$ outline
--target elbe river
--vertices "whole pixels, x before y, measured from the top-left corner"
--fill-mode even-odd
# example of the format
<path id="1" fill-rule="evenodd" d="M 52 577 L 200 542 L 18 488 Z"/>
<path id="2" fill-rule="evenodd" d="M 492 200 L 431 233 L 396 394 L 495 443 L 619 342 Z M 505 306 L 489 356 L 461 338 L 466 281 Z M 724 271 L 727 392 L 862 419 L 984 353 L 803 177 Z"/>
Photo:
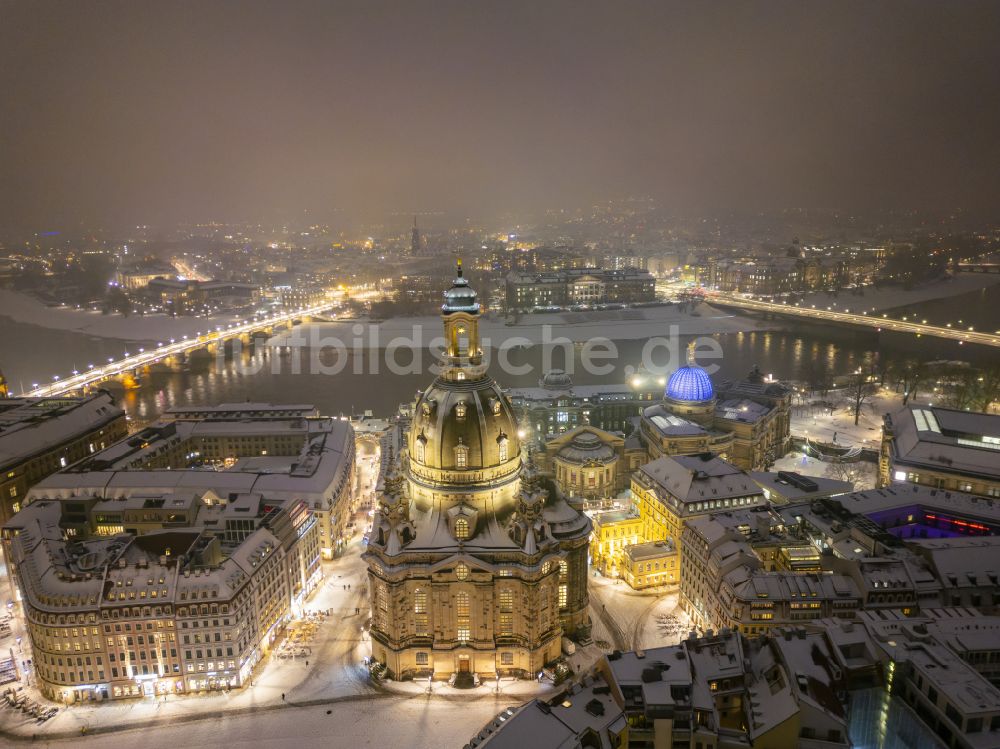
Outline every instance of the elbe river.
<path id="1" fill-rule="evenodd" d="M 227 358 L 194 360 L 183 371 L 154 371 L 144 376 L 140 387 L 130 391 L 113 390 L 132 419 L 140 424 L 150 421 L 165 409 L 179 405 L 250 401 L 314 404 L 325 415 L 357 414 L 367 409 L 379 417 L 393 414 L 400 403 L 412 401 L 417 391 L 430 382 L 433 357 L 424 351 L 422 372 L 399 375 L 386 370 L 384 351 L 366 352 L 361 363 L 350 357 L 337 375 L 309 371 L 316 353 L 305 350 L 282 352 L 263 346 Z M 918 356 L 929 359 L 965 359 L 983 363 L 996 362 L 1000 356 L 997 349 L 959 347 L 957 343 L 910 336 L 876 335 L 824 327 L 793 325 L 786 330 L 716 334 L 709 337 L 718 342 L 721 359 L 699 359 L 699 364 L 716 364 L 715 381 L 744 376 L 754 365 L 780 379 L 798 379 L 810 361 L 836 374 L 850 373 L 870 350 L 881 358 Z M 128 346 L 122 341 L 0 320 L 0 365 L 14 393 L 60 373 L 123 355 Z M 612 373 L 598 376 L 582 370 L 580 358 L 583 353 L 579 346 L 570 350 L 571 366 L 567 366 L 564 347 L 545 351 L 538 345 L 510 352 L 510 363 L 530 365 L 528 374 L 513 375 L 501 370 L 494 355 L 489 370 L 505 388 L 537 386 L 546 356 L 553 367 L 573 370 L 573 381 L 578 384 L 620 383 L 629 381 L 631 372 L 642 363 L 644 340 L 615 341 L 619 355 Z M 907 307 L 905 311 L 938 323 L 960 320 L 981 330 L 1000 329 L 1000 285 L 975 292 Z M 400 353 L 395 360 L 408 365 L 409 354 Z M 332 364 L 331 351 L 318 358 L 328 365 Z M 379 359 L 378 374 L 373 373 L 372 355 Z M 681 336 L 681 349 L 692 337 Z"/>

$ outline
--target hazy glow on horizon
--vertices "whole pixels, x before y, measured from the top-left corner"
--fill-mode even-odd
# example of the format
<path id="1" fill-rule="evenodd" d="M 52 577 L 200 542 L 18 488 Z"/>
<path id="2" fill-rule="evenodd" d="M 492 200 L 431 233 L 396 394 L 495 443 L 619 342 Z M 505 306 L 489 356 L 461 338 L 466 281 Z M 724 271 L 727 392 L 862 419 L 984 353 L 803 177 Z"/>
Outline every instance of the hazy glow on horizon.
<path id="1" fill-rule="evenodd" d="M 803 207 L 995 209 L 1000 197 L 1000 44 L 1000 4 L 905 2 L 628 3 L 300 2 L 288 4 L 242 1 L 204 3 L 4 3 L 0 33 L 0 222 L 7 227 L 62 228 L 79 221 L 121 223 L 215 220 L 333 220 L 337 215 L 440 210 L 479 216 L 580 204 L 609 197 L 650 194 L 667 206 L 718 213 Z"/>

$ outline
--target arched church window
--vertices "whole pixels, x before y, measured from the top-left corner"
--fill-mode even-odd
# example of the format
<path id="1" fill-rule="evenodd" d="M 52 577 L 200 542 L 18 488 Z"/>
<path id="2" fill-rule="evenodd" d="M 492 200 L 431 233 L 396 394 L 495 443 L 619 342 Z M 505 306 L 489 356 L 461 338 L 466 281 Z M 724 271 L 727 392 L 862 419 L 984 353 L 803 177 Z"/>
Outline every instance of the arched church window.
<path id="1" fill-rule="evenodd" d="M 454 534 L 457 540 L 465 540 L 469 538 L 470 534 L 470 525 L 468 519 L 464 517 L 459 517 L 455 520 L 454 527 Z"/>
<path id="2" fill-rule="evenodd" d="M 469 448 L 464 445 L 460 444 L 455 447 L 455 464 L 457 468 L 466 468 L 468 465 L 468 454 Z"/>
<path id="3" fill-rule="evenodd" d="M 469 337 L 468 330 L 463 326 L 459 326 L 456 331 L 456 336 L 457 354 L 460 356 L 464 356 L 469 354 Z"/>
<path id="4" fill-rule="evenodd" d="M 468 642 L 471 638 L 470 615 L 470 599 L 468 593 L 461 591 L 456 596 L 456 619 L 457 639 L 462 642 Z"/>

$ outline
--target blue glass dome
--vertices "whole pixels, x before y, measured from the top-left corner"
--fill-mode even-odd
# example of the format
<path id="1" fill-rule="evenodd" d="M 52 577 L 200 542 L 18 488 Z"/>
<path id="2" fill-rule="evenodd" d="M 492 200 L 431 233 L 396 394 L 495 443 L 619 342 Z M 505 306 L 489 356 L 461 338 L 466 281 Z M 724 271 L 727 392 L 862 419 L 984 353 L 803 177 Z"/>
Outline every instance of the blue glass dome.
<path id="1" fill-rule="evenodd" d="M 714 396 L 714 389 L 710 378 L 705 370 L 692 363 L 676 370 L 670 377 L 666 387 L 665 396 L 670 399 L 691 402 L 698 402 L 711 400 Z"/>

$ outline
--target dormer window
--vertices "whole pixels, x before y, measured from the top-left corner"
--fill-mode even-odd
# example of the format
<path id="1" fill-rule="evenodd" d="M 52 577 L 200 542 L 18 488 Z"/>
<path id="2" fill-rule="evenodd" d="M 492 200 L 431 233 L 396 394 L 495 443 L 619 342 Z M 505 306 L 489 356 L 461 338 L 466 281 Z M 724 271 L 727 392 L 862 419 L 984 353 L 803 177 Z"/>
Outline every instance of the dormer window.
<path id="1" fill-rule="evenodd" d="M 457 540 L 462 541 L 467 540 L 470 536 L 470 524 L 468 518 L 464 517 L 459 517 L 455 520 L 454 527 L 454 535 Z"/>
<path id="2" fill-rule="evenodd" d="M 493 399 L 491 406 L 492 413 L 495 415 L 499 415 L 501 411 L 501 403 L 499 399 Z"/>
<path id="3" fill-rule="evenodd" d="M 457 418 L 462 419 L 466 418 L 467 408 L 467 403 L 464 401 L 459 401 L 455 407 L 455 413 Z"/>

